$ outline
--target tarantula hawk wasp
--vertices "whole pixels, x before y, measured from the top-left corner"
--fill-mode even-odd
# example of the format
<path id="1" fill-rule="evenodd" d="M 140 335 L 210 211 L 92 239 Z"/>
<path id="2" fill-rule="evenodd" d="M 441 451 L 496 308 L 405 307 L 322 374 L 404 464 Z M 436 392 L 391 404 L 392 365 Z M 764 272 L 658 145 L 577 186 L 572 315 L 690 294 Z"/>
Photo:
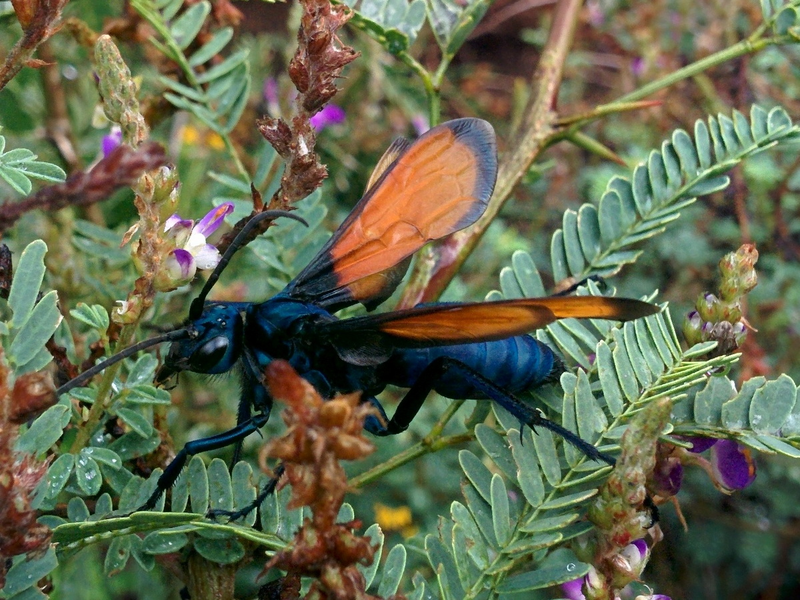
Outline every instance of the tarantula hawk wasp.
<path id="1" fill-rule="evenodd" d="M 166 340 L 173 343 L 156 380 L 160 382 L 183 370 L 209 374 L 225 373 L 241 363 L 241 389 L 237 425 L 228 431 L 187 443 L 164 471 L 143 509 L 153 508 L 165 490 L 172 486 L 190 455 L 239 443 L 268 421 L 273 402 L 262 382 L 262 374 L 271 360 L 284 359 L 325 398 L 361 390 L 362 401 L 374 404 L 382 418 L 368 417 L 364 428 L 378 436 L 397 434 L 407 428 L 431 390 L 451 399 L 490 399 L 505 408 L 525 426 L 549 428 L 582 451 L 587 457 L 613 464 L 615 460 L 513 396 L 553 380 L 565 369 L 552 349 L 525 333 L 565 317 L 632 320 L 659 312 L 657 306 L 638 300 L 597 296 L 563 296 L 469 303 L 439 303 L 340 320 L 333 315 L 338 310 L 361 302 L 370 311 L 387 299 L 400 283 L 415 252 L 427 243 L 468 227 L 484 214 L 498 174 L 494 129 L 486 121 L 470 118 L 448 121 L 428 131 L 412 143 L 402 139 L 393 143 L 379 162 L 364 196 L 318 254 L 282 292 L 263 302 L 206 302 L 206 297 L 233 254 L 261 219 L 298 216 L 274 210 L 254 217 L 230 247 L 190 308 L 187 326 L 127 349 L 125 355 Z M 410 388 L 389 419 L 376 397 L 388 384 Z M 273 481 L 250 508 L 234 514 L 234 518 L 248 512 L 274 489 Z M 69 383 L 58 391 L 62 393 L 78 384 Z"/>

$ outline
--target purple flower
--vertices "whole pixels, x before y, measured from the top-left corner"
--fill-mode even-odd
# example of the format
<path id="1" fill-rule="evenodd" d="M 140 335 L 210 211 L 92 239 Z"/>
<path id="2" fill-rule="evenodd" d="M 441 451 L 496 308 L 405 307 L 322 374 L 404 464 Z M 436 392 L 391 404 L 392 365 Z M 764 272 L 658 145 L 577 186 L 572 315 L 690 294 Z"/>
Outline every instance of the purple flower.
<path id="1" fill-rule="evenodd" d="M 645 67 L 645 60 L 641 57 L 636 57 L 632 59 L 631 67 L 631 71 L 635 77 L 640 77 L 644 73 Z"/>
<path id="2" fill-rule="evenodd" d="M 640 539 L 631 543 L 621 550 L 615 562 L 618 569 L 634 578 L 638 578 L 644 569 L 649 559 L 650 551 L 644 539 Z"/>
<path id="3" fill-rule="evenodd" d="M 416 114 L 411 120 L 412 125 L 418 137 L 430 129 L 430 125 L 427 118 L 420 114 Z"/>
<path id="4" fill-rule="evenodd" d="M 703 437 L 687 437 L 683 436 L 680 438 L 693 444 L 692 447 L 689 451 L 693 453 L 701 453 L 715 445 L 719 440 L 715 438 Z"/>
<path id="5" fill-rule="evenodd" d="M 114 125 L 108 134 L 104 136 L 101 141 L 101 149 L 104 157 L 106 157 L 117 147 L 122 143 L 122 133 L 121 129 L 118 125 Z"/>
<path id="6" fill-rule="evenodd" d="M 561 584 L 561 588 L 565 598 L 568 600 L 585 600 L 585 597 L 583 593 L 583 588 L 584 578 L 582 577 Z"/>
<path id="7" fill-rule="evenodd" d="M 719 483 L 729 490 L 740 490 L 752 484 L 756 476 L 756 468 L 750 450 L 731 440 L 718 440 L 711 450 L 711 462 L 713 471 Z"/>
<path id="8" fill-rule="evenodd" d="M 279 86 L 277 80 L 271 76 L 265 79 L 262 92 L 264 100 L 266 101 L 267 107 L 269 114 L 276 116 L 280 114 Z"/>
<path id="9" fill-rule="evenodd" d="M 756 476 L 756 466 L 750 450 L 731 440 L 700 437 L 682 437 L 687 441 L 691 442 L 693 446 L 689 453 L 698 454 L 710 448 L 710 461 L 700 457 L 693 458 L 691 462 L 706 470 L 717 488 L 724 492 L 728 492 L 743 489 L 753 483 Z"/>
<path id="10" fill-rule="evenodd" d="M 340 107 L 333 104 L 328 104 L 318 113 L 311 117 L 310 121 L 312 125 L 318 132 L 328 126 L 333 125 L 340 124 L 344 122 L 346 118 L 346 112 Z"/>
<path id="11" fill-rule="evenodd" d="M 176 213 L 166 220 L 164 230 L 175 247 L 170 251 L 163 264 L 164 268 L 163 278 L 157 278 L 157 287 L 162 290 L 173 289 L 190 281 L 194 276 L 197 269 L 205 270 L 214 268 L 219 263 L 220 255 L 216 247 L 207 243 L 206 239 L 221 225 L 225 217 L 232 212 L 234 208 L 232 203 L 227 202 L 220 205 L 208 213 L 195 225 L 192 220 L 183 219 Z"/>
<path id="12" fill-rule="evenodd" d="M 683 474 L 683 466 L 679 459 L 674 457 L 668 457 L 658 461 L 654 470 L 652 477 L 653 491 L 660 496 L 665 498 L 675 496 L 678 492 L 682 484 Z"/>

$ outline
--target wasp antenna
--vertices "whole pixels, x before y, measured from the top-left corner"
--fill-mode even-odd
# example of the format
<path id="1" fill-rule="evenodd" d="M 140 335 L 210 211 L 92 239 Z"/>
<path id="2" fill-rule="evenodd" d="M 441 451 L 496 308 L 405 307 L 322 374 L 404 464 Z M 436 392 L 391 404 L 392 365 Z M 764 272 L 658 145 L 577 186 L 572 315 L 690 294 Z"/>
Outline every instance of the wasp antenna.
<path id="1" fill-rule="evenodd" d="M 200 293 L 191 303 L 188 317 L 193 321 L 201 316 L 206 298 L 233 256 L 239 249 L 247 243 L 246 241 L 253 229 L 266 219 L 275 219 L 279 217 L 286 217 L 299 222 L 308 227 L 308 223 L 302 218 L 292 212 L 280 210 L 270 210 L 258 214 L 250 219 L 236 236 L 223 255 L 215 269 L 206 281 Z"/>
<path id="2" fill-rule="evenodd" d="M 116 354 L 90 368 L 57 389 L 55 393 L 59 396 L 77 387 L 82 387 L 95 375 L 112 365 L 142 350 L 165 342 L 169 342 L 188 337 L 188 329 L 182 328 L 143 341 L 128 347 Z"/>

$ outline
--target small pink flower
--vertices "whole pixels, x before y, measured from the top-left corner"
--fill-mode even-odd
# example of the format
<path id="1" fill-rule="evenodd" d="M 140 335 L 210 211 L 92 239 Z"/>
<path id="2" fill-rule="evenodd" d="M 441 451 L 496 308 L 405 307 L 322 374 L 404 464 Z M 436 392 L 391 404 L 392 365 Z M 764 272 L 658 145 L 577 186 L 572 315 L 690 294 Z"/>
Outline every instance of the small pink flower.
<path id="1" fill-rule="evenodd" d="M 318 132 L 328 126 L 340 124 L 344 122 L 346 118 L 346 112 L 340 107 L 333 104 L 328 104 L 319 112 L 310 118 L 311 124 Z"/>
<path id="2" fill-rule="evenodd" d="M 117 147 L 122 143 L 122 133 L 121 129 L 118 125 L 114 125 L 108 134 L 104 136 L 101 141 L 101 149 L 104 157 L 106 157 Z"/>

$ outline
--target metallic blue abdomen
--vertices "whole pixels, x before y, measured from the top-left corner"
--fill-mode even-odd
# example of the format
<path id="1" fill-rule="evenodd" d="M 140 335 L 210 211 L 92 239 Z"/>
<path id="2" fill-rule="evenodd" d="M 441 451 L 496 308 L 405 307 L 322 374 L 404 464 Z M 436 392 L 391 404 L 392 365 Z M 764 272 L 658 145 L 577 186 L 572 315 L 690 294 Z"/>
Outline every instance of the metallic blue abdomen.
<path id="1" fill-rule="evenodd" d="M 551 349 L 530 336 L 525 335 L 495 341 L 415 349 L 396 349 L 388 362 L 381 366 L 381 373 L 389 383 L 402 387 L 410 387 L 417 380 L 424 369 L 437 358 L 445 357 L 457 360 L 510 393 L 517 393 L 535 388 L 557 377 L 563 368 Z M 452 399 L 482 399 L 487 397 L 466 381 L 461 374 L 450 372 L 445 375 L 434 388 L 439 394 Z"/>

